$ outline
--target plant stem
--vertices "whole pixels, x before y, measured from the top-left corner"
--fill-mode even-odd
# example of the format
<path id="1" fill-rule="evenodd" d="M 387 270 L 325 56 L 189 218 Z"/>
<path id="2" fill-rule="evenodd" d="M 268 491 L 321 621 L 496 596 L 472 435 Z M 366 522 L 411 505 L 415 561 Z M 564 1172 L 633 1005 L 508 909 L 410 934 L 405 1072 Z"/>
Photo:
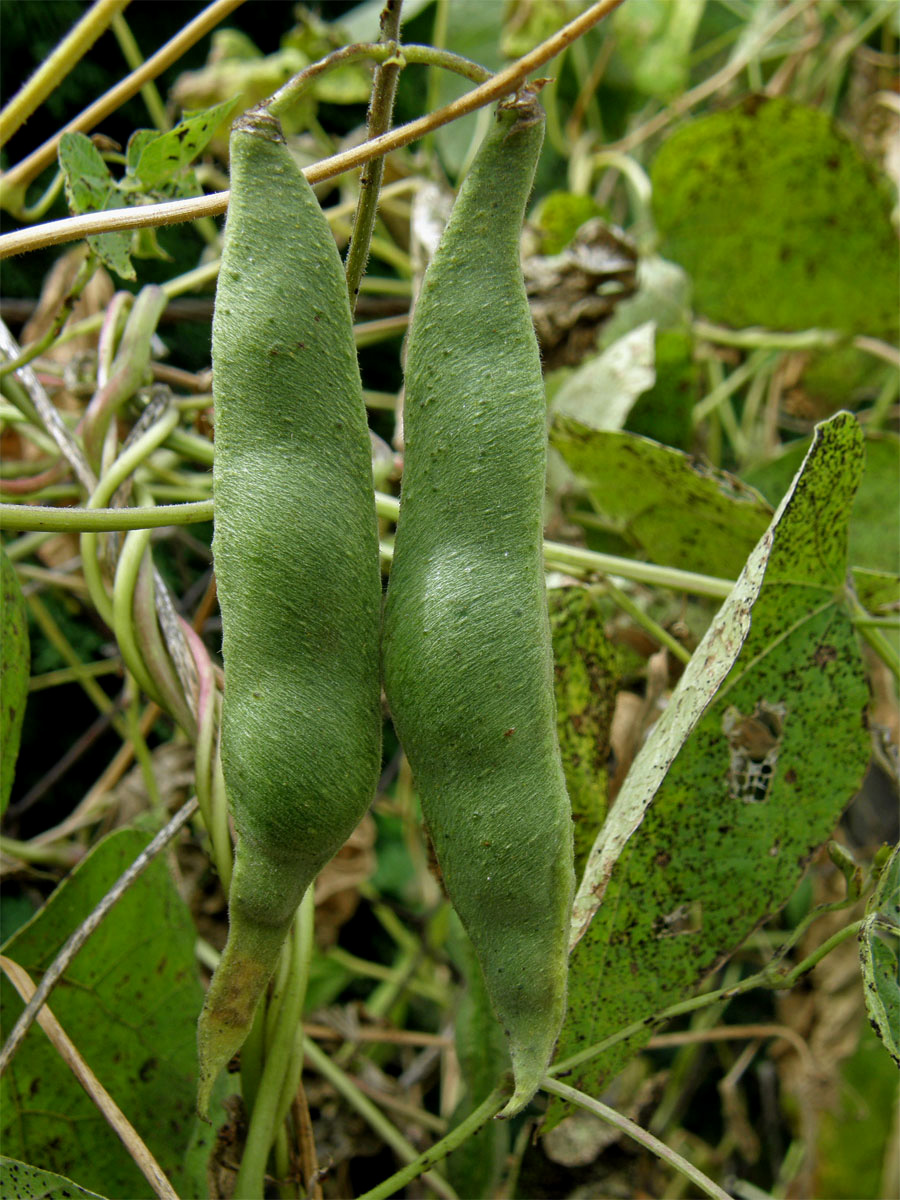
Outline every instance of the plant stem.
<path id="1" fill-rule="evenodd" d="M 0 853 L 23 862 L 50 867 L 62 867 L 68 870 L 72 869 L 82 857 L 82 850 L 75 844 L 66 844 L 56 847 L 35 846 L 31 843 L 0 835 Z"/>
<path id="2" fill-rule="evenodd" d="M 112 606 L 113 630 L 125 665 L 134 680 L 154 702 L 164 709 L 168 707 L 148 672 L 142 653 L 137 643 L 133 615 L 133 606 L 138 574 L 143 557 L 148 547 L 152 530 L 130 531 L 125 540 L 116 568 Z"/>
<path id="3" fill-rule="evenodd" d="M 493 1091 L 470 1115 L 443 1138 L 403 1168 L 374 1188 L 360 1196 L 358 1200 L 387 1200 L 395 1195 L 407 1184 L 462 1145 L 498 1113 L 508 1099 L 509 1093 L 501 1088 Z"/>
<path id="4" fill-rule="evenodd" d="M 72 670 L 77 672 L 82 665 L 81 660 L 38 595 L 32 594 L 26 597 L 26 602 L 33 617 L 44 635 Z M 127 728 L 121 717 L 115 713 L 116 705 L 99 686 L 92 677 L 80 676 L 78 682 L 100 713 L 111 717 L 111 723 L 117 734 L 124 740 L 128 740 Z"/>
<path id="5" fill-rule="evenodd" d="M 706 1194 L 716 1200 L 730 1200 L 729 1196 L 701 1171 L 653 1135 L 605 1104 L 549 1077 L 542 1082 L 542 1088 L 593 1113 L 630 1137 L 658 1156 L 691 1181 Z"/>
<path id="6" fill-rule="evenodd" d="M 120 672 L 122 668 L 121 659 L 116 658 L 49 671 L 33 677 L 29 680 L 29 693 L 80 681 L 86 678 L 91 678 Z"/>
<path id="7" fill-rule="evenodd" d="M 0 504 L 0 529 L 26 531 L 98 533 L 205 523 L 213 519 L 213 500 L 205 500 L 171 505 L 115 509 L 105 508 L 90 509 L 12 504 Z"/>
<path id="8" fill-rule="evenodd" d="M 360 282 L 364 273 L 377 214 L 378 201 L 384 170 L 384 157 L 378 157 L 367 162 L 362 169 L 359 181 L 360 190 L 353 229 L 347 252 L 345 267 L 351 312 L 355 312 L 358 299 Z M 373 139 L 388 131 L 390 127 L 397 86 L 403 63 L 398 42 L 400 31 L 402 0 L 387 0 L 381 16 L 381 30 L 380 41 L 393 50 L 392 55 L 376 68 L 367 122 L 368 139 Z"/>
<path id="9" fill-rule="evenodd" d="M 101 508 L 111 499 L 118 488 L 133 472 L 139 464 L 166 439 L 178 423 L 179 415 L 176 409 L 170 408 L 161 419 L 144 432 L 134 443 L 121 453 L 98 483 L 88 502 L 88 509 Z M 98 558 L 97 531 L 89 530 L 82 533 L 81 541 L 82 567 L 92 600 L 99 614 L 110 628 L 114 627 L 113 605 L 106 591 Z"/>
<path id="10" fill-rule="evenodd" d="M 623 591 L 607 579 L 604 584 L 604 589 L 617 606 L 630 615 L 640 626 L 679 660 L 686 665 L 690 660 L 690 652 L 651 617 L 641 609 L 637 603 Z"/>
<path id="11" fill-rule="evenodd" d="M 397 47 L 391 44 L 399 37 L 399 21 L 395 31 L 377 43 L 357 43 L 345 46 L 299 72 L 266 101 L 266 107 L 272 115 L 279 118 L 293 106 L 314 79 L 336 67 L 359 61 L 369 60 L 381 65 L 397 57 Z M 484 83 L 491 78 L 491 72 L 477 63 L 435 46 L 410 44 L 403 47 L 402 57 L 403 63 L 429 65 L 432 69 L 442 68 L 463 76 L 476 84 Z"/>
<path id="12" fill-rule="evenodd" d="M 892 644 L 884 635 L 880 629 L 870 624 L 864 617 L 854 622 L 863 638 L 867 641 L 873 650 L 877 654 L 898 680 L 900 680 L 900 657 Z"/>

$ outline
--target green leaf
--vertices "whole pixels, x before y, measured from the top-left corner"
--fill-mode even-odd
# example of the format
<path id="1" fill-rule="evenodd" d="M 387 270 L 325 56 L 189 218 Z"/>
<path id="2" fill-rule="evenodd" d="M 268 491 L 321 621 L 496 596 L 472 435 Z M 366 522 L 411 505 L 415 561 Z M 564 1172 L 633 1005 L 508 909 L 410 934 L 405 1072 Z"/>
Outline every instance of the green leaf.
<path id="1" fill-rule="evenodd" d="M 774 329 L 795 330 L 818 326 L 892 337 L 897 328 L 898 259 L 891 217 L 891 189 L 824 113 L 783 98 L 752 97 L 737 108 L 699 118 L 673 134 L 658 152 L 652 170 L 654 216 L 663 239 L 662 253 L 684 266 L 693 279 L 696 308 L 710 318 L 737 327 L 759 324 Z"/>
<path id="2" fill-rule="evenodd" d="M 84 1189 L 68 1178 L 6 1157 L 0 1157 L 0 1194 L 10 1200 L 89 1200 L 102 1200 L 98 1193 Z"/>
<path id="3" fill-rule="evenodd" d="M 753 489 L 728 474 L 700 464 L 682 452 L 630 433 L 594 430 L 571 417 L 557 416 L 550 427 L 550 441 L 584 485 L 605 528 L 628 539 L 638 552 L 655 563 L 734 578 L 768 524 L 772 510 Z"/>
<path id="4" fill-rule="evenodd" d="M 596 600 L 589 590 L 581 587 L 551 588 L 547 594 L 553 647 L 558 738 L 574 822 L 576 877 L 581 874 L 591 847 L 606 815 L 608 800 L 608 762 L 611 751 L 610 735 L 618 687 L 622 671 L 621 654 L 606 638 Z"/>
<path id="5" fill-rule="evenodd" d="M 27 615 L 24 598 L 13 566 L 4 550 L 0 548 L 0 649 L 0 815 L 6 810 L 12 788 L 28 691 L 30 652 Z"/>
<path id="6" fill-rule="evenodd" d="M 144 150 L 149 144 L 157 140 L 160 135 L 156 129 L 137 129 L 130 135 L 126 148 L 126 176 L 134 176 Z"/>
<path id="7" fill-rule="evenodd" d="M 871 1024 L 893 1060 L 900 1067 L 900 844 L 894 850 L 867 905 L 865 921 L 860 932 L 860 955 L 866 1005 Z"/>
<path id="8" fill-rule="evenodd" d="M 865 444 L 866 462 L 864 475 L 855 499 L 850 522 L 849 558 L 852 565 L 895 575 L 900 574 L 900 438 L 891 433 L 867 434 Z M 780 500 L 809 447 L 809 440 L 791 444 L 778 458 L 744 473 L 745 481 L 762 493 L 773 505 Z"/>
<path id="9" fill-rule="evenodd" d="M 820 426 L 802 470 L 685 671 L 667 707 L 635 761 L 593 849 L 574 905 L 568 1017 L 557 1056 L 560 1061 L 638 1020 L 650 1022 L 643 1031 L 576 1068 L 566 1079 L 592 1095 L 648 1040 L 652 1015 L 687 994 L 790 896 L 811 854 L 826 840 L 861 781 L 871 751 L 864 720 L 869 690 L 845 599 L 847 523 L 863 463 L 862 434 L 853 416 L 841 414 Z"/>
<path id="10" fill-rule="evenodd" d="M 182 1166 L 195 1128 L 196 1070 L 195 1023 L 203 998 L 194 956 L 195 931 L 188 912 L 172 882 L 163 856 L 156 858 L 112 910 L 74 960 L 48 1003 L 70 1038 L 141 1135 L 180 1195 L 205 1195 L 204 1171 Z M 0 1137 L 8 1154 L 79 1180 L 83 1186 L 114 1196 L 144 1196 L 149 1187 L 118 1139 L 37 1026 L 29 1034 L 0 1083 Z M 147 834 L 123 829 L 104 838 L 57 889 L 31 921 L 14 934 L 2 950 L 38 980 L 62 944 L 147 844 Z M 23 1005 L 5 977 L 0 986 L 4 1027 L 11 1028 Z"/>
<path id="11" fill-rule="evenodd" d="M 106 164 L 91 140 L 80 132 L 69 132 L 62 135 L 58 150 L 60 166 L 64 176 L 67 200 L 72 214 L 80 214 L 112 210 L 123 206 L 122 196 Z M 111 232 L 87 237 L 88 244 L 108 268 L 124 279 L 136 279 L 136 274 L 130 260 L 131 232 Z"/>
<path id="12" fill-rule="evenodd" d="M 133 137 L 128 144 L 128 171 L 140 188 L 153 189 L 167 183 L 201 153 L 211 140 L 219 127 L 233 115 L 240 101 L 240 96 L 234 96 L 214 106 L 186 114 L 171 131 L 141 140 L 132 149 Z"/>

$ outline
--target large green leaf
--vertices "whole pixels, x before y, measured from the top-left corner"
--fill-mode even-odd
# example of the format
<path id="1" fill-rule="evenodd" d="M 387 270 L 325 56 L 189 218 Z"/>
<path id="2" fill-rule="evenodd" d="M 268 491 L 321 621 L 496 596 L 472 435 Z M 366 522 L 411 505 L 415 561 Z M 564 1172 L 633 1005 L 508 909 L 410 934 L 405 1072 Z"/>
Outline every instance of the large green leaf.
<path id="1" fill-rule="evenodd" d="M 771 519 L 771 509 L 755 491 L 727 473 L 705 466 L 682 452 L 631 433 L 594 429 L 570 416 L 555 416 L 550 431 L 551 442 L 587 489 L 590 499 L 606 528 L 627 538 L 642 555 L 657 563 L 734 579 Z"/>
<path id="2" fill-rule="evenodd" d="M 189 915 L 172 882 L 164 858 L 156 858 L 112 910 L 75 959 L 50 997 L 50 1007 L 89 1065 L 145 1141 L 180 1195 L 204 1195 L 204 1168 L 193 1160 L 190 1172 L 184 1166 L 195 1125 L 196 1052 L 194 1027 L 203 996 L 194 958 L 195 933 Z M 118 1139 L 38 1027 L 33 1026 L 0 1083 L 0 1135 L 6 1154 L 66 1176 L 106 1196 L 146 1196 L 149 1187 Z M 148 843 L 146 834 L 124 829 L 105 838 L 51 896 L 43 908 L 5 944 L 3 951 L 38 981 L 60 947 Z M 11 1028 L 23 1005 L 5 977 L 0 988 L 4 1027 Z"/>
<path id="3" fill-rule="evenodd" d="M 900 438 L 891 433 L 867 434 L 865 471 L 855 498 L 849 526 L 849 557 L 852 565 L 900 575 Z M 744 472 L 745 481 L 762 493 L 770 503 L 777 504 L 789 486 L 809 447 L 809 440 L 790 444 L 777 458 Z"/>
<path id="4" fill-rule="evenodd" d="M 27 616 L 23 595 L 14 569 L 5 551 L 0 548 L 0 814 L 6 811 L 13 783 L 28 689 L 30 652 Z"/>
<path id="5" fill-rule="evenodd" d="M 557 1058 L 564 1059 L 655 1013 L 689 992 L 790 896 L 811 854 L 827 837 L 860 783 L 870 752 L 864 717 L 869 692 L 845 598 L 847 523 L 863 464 L 862 434 L 853 416 L 841 414 L 820 426 L 802 470 L 683 675 L 668 706 L 634 764 L 593 849 L 574 905 L 569 1012 Z M 651 1035 L 649 1029 L 580 1066 L 567 1079 L 593 1095 Z"/>
<path id="6" fill-rule="evenodd" d="M 654 215 L 663 238 L 662 252 L 686 268 L 692 277 L 696 307 L 708 317 L 738 327 L 757 324 L 787 330 L 822 327 L 890 336 L 897 328 L 898 260 L 895 234 L 891 221 L 892 191 L 824 113 L 783 98 L 753 97 L 734 109 L 705 116 L 678 130 L 659 150 L 652 169 Z"/>

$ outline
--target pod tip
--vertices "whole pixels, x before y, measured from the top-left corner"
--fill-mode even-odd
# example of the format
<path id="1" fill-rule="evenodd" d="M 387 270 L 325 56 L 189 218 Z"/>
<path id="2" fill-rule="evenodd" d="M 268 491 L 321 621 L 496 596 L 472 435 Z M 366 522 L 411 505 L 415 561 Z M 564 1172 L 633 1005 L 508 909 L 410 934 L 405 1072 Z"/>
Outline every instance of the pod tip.
<path id="1" fill-rule="evenodd" d="M 513 1076 L 514 1084 L 513 1093 L 505 1106 L 497 1115 L 497 1119 L 507 1119 L 517 1115 L 525 1108 L 535 1095 L 546 1070 L 544 1058 L 523 1060 L 523 1056 L 517 1056 L 513 1049 Z"/>

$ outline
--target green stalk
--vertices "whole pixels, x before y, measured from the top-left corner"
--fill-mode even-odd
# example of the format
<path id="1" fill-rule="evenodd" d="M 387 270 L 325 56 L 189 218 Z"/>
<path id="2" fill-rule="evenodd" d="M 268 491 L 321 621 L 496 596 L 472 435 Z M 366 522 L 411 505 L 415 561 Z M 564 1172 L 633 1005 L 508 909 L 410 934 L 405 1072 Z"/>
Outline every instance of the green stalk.
<path id="1" fill-rule="evenodd" d="M 15 531 L 38 531 L 50 534 L 64 532 L 99 533 L 192 524 L 207 523 L 213 519 L 213 500 L 205 500 L 181 504 L 147 507 L 111 508 L 66 508 L 6 503 L 0 504 L 0 529 Z"/>
<path id="2" fill-rule="evenodd" d="M 266 105 L 267 110 L 274 116 L 279 118 L 289 111 L 313 80 L 336 67 L 350 63 L 367 60 L 382 64 L 396 56 L 396 47 L 385 43 L 358 43 L 343 47 L 301 71 L 271 97 Z M 476 84 L 484 83 L 491 78 L 491 72 L 478 64 L 452 53 L 434 46 L 410 44 L 404 45 L 402 51 L 404 62 L 423 64 L 433 67 L 446 69 L 463 76 Z"/>
<path id="3" fill-rule="evenodd" d="M 141 728 L 141 711 L 137 688 L 130 686 L 129 690 L 131 694 L 126 710 L 126 716 L 131 744 L 149 797 L 151 811 L 161 816 L 166 812 L 156 779 L 151 753 Z"/>
<path id="4" fill-rule="evenodd" d="M 311 886 L 303 898 L 291 928 L 290 938 L 286 945 L 288 966 L 286 982 L 277 1013 L 272 1038 L 266 1048 L 266 1060 L 251 1114 L 248 1134 L 240 1169 L 235 1184 L 235 1195 L 250 1200 L 262 1200 L 265 1184 L 265 1167 L 274 1140 L 281 1097 L 285 1087 L 295 1033 L 301 1022 L 312 950 L 312 928 L 314 913 L 314 894 Z"/>
<path id="5" fill-rule="evenodd" d="M 74 682 L 79 682 L 83 679 L 96 677 L 119 672 L 122 667 L 121 659 L 111 659 L 70 667 L 62 668 L 31 677 L 29 681 L 29 693 L 43 690 L 53 687 L 61 686 Z"/>
<path id="6" fill-rule="evenodd" d="M 99 481 L 95 490 L 88 501 L 87 509 L 100 508 L 107 504 L 121 484 L 131 475 L 138 465 L 156 449 L 169 435 L 179 421 L 177 409 L 171 408 L 127 449 L 115 461 Z M 97 532 L 83 531 L 81 541 L 82 566 L 92 599 L 99 614 L 110 628 L 114 628 L 113 606 L 107 593 L 98 558 Z M 145 523 L 140 528 L 149 528 Z"/>
<path id="7" fill-rule="evenodd" d="M 163 709 L 169 708 L 146 667 L 143 655 L 137 643 L 133 612 L 134 599 L 138 576 L 145 553 L 149 545 L 151 530 L 131 531 L 125 538 L 116 569 L 112 604 L 113 628 L 118 646 L 128 670 L 142 690 Z"/>

